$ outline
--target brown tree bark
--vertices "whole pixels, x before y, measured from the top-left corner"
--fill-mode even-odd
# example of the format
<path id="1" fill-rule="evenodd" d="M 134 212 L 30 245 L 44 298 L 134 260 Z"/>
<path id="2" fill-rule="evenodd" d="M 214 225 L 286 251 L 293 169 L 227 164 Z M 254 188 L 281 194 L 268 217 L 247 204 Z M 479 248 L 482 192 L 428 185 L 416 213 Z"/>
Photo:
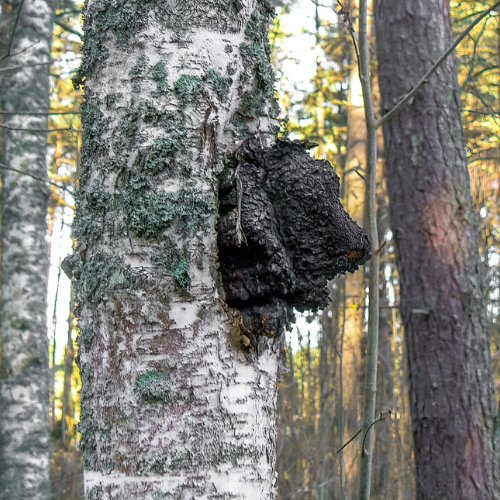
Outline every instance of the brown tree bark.
<path id="1" fill-rule="evenodd" d="M 401 286 L 402 311 L 407 337 L 410 377 L 410 394 L 417 467 L 417 498 L 422 499 L 490 499 L 499 497 L 498 474 L 494 475 L 493 433 L 495 409 L 487 324 L 482 295 L 476 219 L 473 213 L 459 99 L 456 64 L 454 58 L 448 58 L 436 71 L 410 104 L 384 126 L 384 132 L 392 223 L 397 244 Z M 376 17 L 379 67 L 383 112 L 389 111 L 444 51 L 451 40 L 449 3 L 426 0 L 386 0 L 377 2 Z"/>

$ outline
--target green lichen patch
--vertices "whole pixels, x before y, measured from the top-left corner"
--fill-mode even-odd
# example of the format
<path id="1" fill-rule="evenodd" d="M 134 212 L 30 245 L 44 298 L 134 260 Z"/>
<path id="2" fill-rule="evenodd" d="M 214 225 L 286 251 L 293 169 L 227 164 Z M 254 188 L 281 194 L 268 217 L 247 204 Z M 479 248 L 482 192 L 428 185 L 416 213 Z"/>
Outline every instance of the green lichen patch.
<path id="1" fill-rule="evenodd" d="M 159 372 L 155 370 L 149 370 L 149 371 L 139 374 L 135 381 L 134 388 L 134 392 L 138 398 L 146 402 L 159 403 L 161 402 L 168 403 L 172 401 L 172 390 L 169 376 L 165 373 Z"/>
<path id="2" fill-rule="evenodd" d="M 179 260 L 179 252 L 173 243 L 169 241 L 168 244 L 163 247 L 152 259 L 154 264 L 163 268 L 169 272 L 172 272 L 175 268 L 176 264 Z"/>
<path id="3" fill-rule="evenodd" d="M 93 29 L 87 29 L 87 23 L 84 22 L 84 29 L 85 33 L 83 38 L 82 61 L 72 78 L 72 82 L 75 89 L 83 87 L 85 80 L 90 76 L 91 72 L 97 65 L 99 63 L 107 59 L 109 55 L 109 51 L 103 44 L 101 37 L 96 37 Z"/>
<path id="4" fill-rule="evenodd" d="M 173 160 L 177 152 L 182 149 L 183 141 L 183 137 L 176 131 L 170 135 L 156 139 L 146 156 L 144 162 L 144 167 L 147 172 L 154 174 L 164 171 L 172 167 Z"/>
<path id="5" fill-rule="evenodd" d="M 205 197 L 197 193 L 186 191 L 182 191 L 178 193 L 150 193 L 134 196 L 127 196 L 125 200 L 125 207 L 128 227 L 136 236 L 148 239 L 157 239 L 161 237 L 166 229 L 170 228 L 175 223 L 179 223 L 179 228 L 191 233 L 198 229 L 201 223 L 212 211 L 213 204 Z"/>
<path id="6" fill-rule="evenodd" d="M 203 80 L 199 77 L 185 74 L 181 75 L 174 85 L 174 92 L 179 101 L 182 106 L 195 102 L 201 94 L 203 89 Z"/>
<path id="7" fill-rule="evenodd" d="M 92 328 L 88 327 L 83 327 L 79 329 L 79 334 L 78 338 L 80 347 L 81 346 L 88 347 L 91 343 L 94 337 L 94 331 Z"/>
<path id="8" fill-rule="evenodd" d="M 157 109 L 157 108 L 152 102 L 146 101 L 143 106 L 143 119 L 145 123 L 154 125 L 159 123 L 166 114 L 162 112 Z"/>
<path id="9" fill-rule="evenodd" d="M 97 241 L 103 233 L 103 227 L 102 221 L 100 218 L 96 218 L 95 215 L 89 212 L 78 210 L 79 214 L 75 220 L 72 227 L 72 236 L 78 241 Z"/>
<path id="10" fill-rule="evenodd" d="M 173 277 L 175 282 L 178 287 L 186 291 L 191 285 L 191 279 L 189 273 L 189 260 L 184 256 L 179 262 L 175 269 L 174 268 Z"/>
<path id="11" fill-rule="evenodd" d="M 141 53 L 138 57 L 135 65 L 133 65 L 129 71 L 129 75 L 132 79 L 139 78 L 144 78 L 146 74 L 148 63 L 148 59 L 145 53 Z"/>
<path id="12" fill-rule="evenodd" d="M 90 191 L 88 187 L 87 192 L 85 197 L 86 209 L 90 209 L 93 211 L 101 214 L 106 212 L 109 208 L 111 202 L 112 196 L 98 187 L 94 187 L 96 188 Z"/>
<path id="13" fill-rule="evenodd" d="M 205 78 L 212 86 L 220 100 L 223 101 L 227 99 L 229 92 L 231 81 L 214 69 L 211 69 L 206 72 Z"/>
<path id="14" fill-rule="evenodd" d="M 182 451 L 178 451 L 173 454 L 171 459 L 170 466 L 171 470 L 175 471 L 176 470 L 187 469 L 192 467 L 192 459 L 191 454 L 186 449 Z"/>
<path id="15" fill-rule="evenodd" d="M 103 217 L 110 209 L 111 202 L 112 198 L 110 194 L 103 191 L 97 186 L 92 187 L 88 185 L 84 193 L 83 191 L 77 200 L 77 208 L 78 216 L 75 220 L 72 227 L 73 237 L 78 240 L 95 241 L 101 237 L 103 230 Z"/>
<path id="16" fill-rule="evenodd" d="M 147 179 L 143 174 L 136 173 L 132 173 L 127 176 L 127 180 L 125 182 L 125 187 L 124 189 L 126 192 L 124 196 L 126 203 L 130 197 L 134 198 L 135 196 L 141 196 L 142 192 L 150 187 Z"/>
<path id="17" fill-rule="evenodd" d="M 98 252 L 90 257 L 82 266 L 82 276 L 78 283 L 78 291 L 81 298 L 94 305 L 99 304 L 102 300 L 111 296 L 118 292 L 132 289 L 136 287 L 138 276 L 129 266 L 124 264 L 122 260 L 104 252 Z"/>
<path id="18" fill-rule="evenodd" d="M 146 101 L 141 104 L 144 122 L 148 124 L 161 126 L 166 132 L 171 133 L 177 131 L 181 136 L 185 136 L 184 117 L 183 113 L 177 112 L 163 111 L 158 109 L 151 101 Z"/>
<path id="19" fill-rule="evenodd" d="M 268 32 L 267 28 L 274 13 L 272 9 L 267 5 L 261 4 L 252 14 L 245 29 L 245 34 L 250 43 L 240 44 L 240 50 L 244 63 L 245 69 L 252 67 L 256 67 L 257 79 L 260 89 L 265 97 L 270 98 L 274 97 L 274 89 L 275 75 L 270 60 L 271 52 L 268 37 Z"/>
<path id="20" fill-rule="evenodd" d="M 161 93 L 167 93 L 169 89 L 168 86 L 168 81 L 167 79 L 168 75 L 167 70 L 163 62 L 160 61 L 152 67 L 152 76 L 157 86 L 158 91 Z"/>
<path id="21" fill-rule="evenodd" d="M 231 118 L 230 123 L 232 127 L 233 131 L 238 138 L 244 138 L 248 136 L 248 131 L 246 123 L 244 118 L 241 112 L 236 111 Z"/>
<path id="22" fill-rule="evenodd" d="M 98 138 L 105 132 L 107 125 L 102 113 L 97 105 L 93 104 L 87 99 L 81 108 L 81 117 L 86 136 L 90 138 Z M 89 97 L 89 93 L 87 93 L 87 97 Z"/>
<path id="23" fill-rule="evenodd" d="M 259 93 L 247 92 L 242 95 L 241 99 L 242 107 L 245 111 L 246 115 L 251 117 L 255 117 L 265 112 L 265 108 L 266 102 Z"/>
<path id="24" fill-rule="evenodd" d="M 252 13 L 245 29 L 245 35 L 250 38 L 254 40 L 263 40 L 267 31 L 267 27 L 269 22 L 269 18 L 264 16 L 257 10 Z"/>
<path id="25" fill-rule="evenodd" d="M 182 290 L 186 290 L 190 287 L 191 283 L 189 272 L 190 259 L 186 248 L 184 247 L 182 251 L 179 251 L 175 245 L 171 241 L 167 240 L 167 242 L 157 254 L 153 258 L 153 263 L 165 269 L 172 277 L 176 286 Z"/>
<path id="26" fill-rule="evenodd" d="M 270 98 L 274 97 L 274 89 L 275 75 L 270 60 L 270 52 L 267 43 L 265 44 L 257 42 L 251 43 L 242 43 L 239 48 L 245 67 L 256 67 L 257 79 L 260 89 L 265 97 Z"/>
<path id="27" fill-rule="evenodd" d="M 94 69 L 110 55 L 105 45 L 105 40 L 112 32 L 116 41 L 116 45 L 123 50 L 131 47 L 136 35 L 146 27 L 149 21 L 149 13 L 154 3 L 150 0 L 125 2 L 113 0 L 101 0 L 100 2 L 88 4 L 84 21 L 84 43 L 82 51 L 83 56 L 81 65 L 73 79 L 75 87 L 82 85 Z M 107 39 L 106 44 L 110 44 Z"/>
<path id="28" fill-rule="evenodd" d="M 82 168 L 80 172 L 81 180 L 85 179 L 88 173 L 85 167 L 89 165 L 97 159 L 107 156 L 109 145 L 106 139 L 106 133 L 108 129 L 108 121 L 100 110 L 97 100 L 93 94 L 88 90 L 86 95 L 86 99 L 81 109 L 81 116 L 83 128 L 82 163 Z"/>
<path id="29" fill-rule="evenodd" d="M 141 102 L 128 108 L 121 122 L 120 127 L 123 133 L 127 137 L 133 137 L 139 129 L 141 119 L 143 115 L 143 106 Z"/>

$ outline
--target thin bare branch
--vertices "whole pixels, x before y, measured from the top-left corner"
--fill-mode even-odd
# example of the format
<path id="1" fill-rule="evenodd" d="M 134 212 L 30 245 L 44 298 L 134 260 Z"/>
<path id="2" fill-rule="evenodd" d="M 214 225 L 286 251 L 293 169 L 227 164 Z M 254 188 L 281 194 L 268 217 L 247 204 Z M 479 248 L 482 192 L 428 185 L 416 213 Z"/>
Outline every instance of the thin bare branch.
<path id="1" fill-rule="evenodd" d="M 365 452 L 365 442 L 368 434 L 371 428 L 378 422 L 385 420 L 386 416 L 392 413 L 391 409 L 386 410 L 388 411 L 383 412 L 381 411 L 378 418 L 373 421 L 366 430 L 364 436 L 363 435 L 362 450 L 362 454 L 366 453 Z"/>
<path id="2" fill-rule="evenodd" d="M 52 61 L 46 61 L 48 62 L 44 62 L 36 63 L 19 65 L 5 68 L 0 68 L 0 73 L 3 72 L 15 71 L 19 69 L 22 69 L 28 67 L 33 67 L 45 65 L 50 65 L 54 62 Z"/>
<path id="3" fill-rule="evenodd" d="M 61 58 L 43 62 L 35 63 L 22 64 L 14 66 L 4 68 L 0 68 L 0 73 L 5 72 L 13 71 L 29 67 L 33 67 L 47 65 L 51 65 L 55 63 L 62 62 L 66 63 L 71 61 L 80 60 L 79 56 L 72 58 Z"/>
<path id="4" fill-rule="evenodd" d="M 12 171 L 29 177 L 39 181 L 41 182 L 45 182 L 56 187 L 69 193 L 73 195 L 75 193 L 69 189 L 64 186 L 44 178 L 37 176 L 25 171 L 17 169 L 13 167 L 9 167 L 1 163 L 0 164 L 0 169 L 5 170 Z"/>
<path id="5" fill-rule="evenodd" d="M 64 115 L 77 115 L 81 112 L 77 111 L 79 110 L 61 111 L 36 112 L 27 111 L 29 112 L 21 111 L 10 111 L 0 110 L 0 115 L 26 115 L 31 116 Z"/>
<path id="6" fill-rule="evenodd" d="M 495 9 L 500 6 L 500 1 L 498 1 L 483 12 L 458 36 L 455 39 L 445 52 L 441 56 L 422 77 L 415 85 L 412 90 L 397 103 L 394 108 L 377 120 L 376 125 L 379 127 L 398 113 L 415 95 L 425 83 L 427 83 L 428 79 L 447 58 L 460 43 L 472 30 L 476 25 L 491 13 Z"/>
<path id="7" fill-rule="evenodd" d="M 0 57 L 0 62 L 8 58 L 8 57 L 13 58 L 24 53 L 28 51 L 40 43 L 40 40 L 36 40 L 31 44 L 20 50 L 18 52 L 12 53 L 1 58 Z"/>
<path id="8" fill-rule="evenodd" d="M 81 39 L 83 38 L 83 34 L 69 25 L 57 19 L 56 18 L 55 23 L 55 24 L 62 28 L 63 30 L 68 32 L 76 36 L 77 36 Z"/>
<path id="9" fill-rule="evenodd" d="M 2 124 L 0 124 L 0 128 L 16 131 L 35 132 L 48 132 L 67 131 L 78 132 L 78 133 L 82 132 L 81 130 L 73 128 L 74 127 L 56 128 L 52 129 L 36 128 L 30 128 L 14 127 Z"/>
<path id="10" fill-rule="evenodd" d="M 1 61 L 11 56 L 11 52 L 14 40 L 17 27 L 22 9 L 24 4 L 24 0 L 21 0 L 21 2 L 15 18 L 14 25 L 12 31 L 9 38 L 9 42 L 7 52 L 5 55 L 0 58 L 0 62 Z"/>
<path id="11" fill-rule="evenodd" d="M 336 454 L 340 453 L 343 449 L 347 446 L 361 433 L 363 429 L 361 428 L 340 448 L 337 450 Z"/>
<path id="12" fill-rule="evenodd" d="M 383 412 L 381 411 L 378 418 L 372 421 L 365 432 L 363 440 L 363 449 L 364 451 L 366 437 L 368 432 L 372 426 L 376 424 L 378 422 L 385 419 L 387 415 L 391 414 L 393 410 L 389 409 L 387 411 Z M 336 451 L 336 454 L 338 454 L 354 440 L 363 430 L 363 428 L 360 428 L 353 436 Z"/>
<path id="13" fill-rule="evenodd" d="M 358 69 L 360 65 L 360 57 L 359 53 L 358 44 L 355 34 L 355 29 L 351 19 L 349 10 L 346 9 L 340 0 L 336 0 L 336 3 L 340 9 L 336 10 L 333 5 L 326 5 L 321 3 L 317 0 L 311 0 L 313 4 L 319 7 L 332 9 L 342 21 L 345 27 L 349 33 L 352 41 L 357 61 Z M 352 107 L 359 107 L 357 106 L 351 106 Z"/>

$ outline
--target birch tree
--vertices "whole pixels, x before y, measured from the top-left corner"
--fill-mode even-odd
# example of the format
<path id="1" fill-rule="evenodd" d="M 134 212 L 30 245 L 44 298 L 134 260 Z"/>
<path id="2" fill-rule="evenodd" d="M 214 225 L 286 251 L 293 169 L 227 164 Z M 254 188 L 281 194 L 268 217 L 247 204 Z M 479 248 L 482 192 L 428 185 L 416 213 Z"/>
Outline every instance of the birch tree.
<path id="1" fill-rule="evenodd" d="M 49 67 L 52 32 L 53 2 L 45 0 L 2 2 L 0 72 L 0 108 L 2 112 L 2 143 L 0 164 L 2 177 L 1 235 L 2 255 L 1 271 L 2 275 L 0 410 L 1 419 L 0 464 L 0 497 L 8 499 L 47 498 L 49 494 L 49 423 L 48 346 L 46 321 L 48 265 L 48 249 L 46 239 L 46 223 L 48 196 L 46 156 L 47 146 L 47 115 L 49 104 Z"/>
<path id="2" fill-rule="evenodd" d="M 401 306 L 407 338 L 411 387 L 410 396 L 415 443 L 418 498 L 495 498 L 499 496 L 498 473 L 494 473 L 493 441 L 495 410 L 488 333 L 481 284 L 481 267 L 478 248 L 478 226 L 472 207 L 459 99 L 456 64 L 454 58 L 448 58 L 400 112 L 388 120 L 383 119 L 388 181 L 391 203 L 392 225 L 397 245 L 401 278 Z M 451 40 L 449 2 L 385 0 L 377 3 L 376 18 L 380 83 L 383 111 L 390 111 L 444 52 Z"/>
<path id="3" fill-rule="evenodd" d="M 210 496 L 272 498 L 275 494 L 276 386 L 281 333 L 291 318 L 291 307 L 316 307 L 326 299 L 326 278 L 355 267 L 369 258 L 367 237 L 339 207 L 337 179 L 327 162 L 313 161 L 299 144 L 274 141 L 277 128 L 273 73 L 270 63 L 266 29 L 273 11 L 266 0 L 159 2 L 91 0 L 86 3 L 84 57 L 76 82 L 85 84 L 85 102 L 82 109 L 84 131 L 78 212 L 74 232 L 79 247 L 65 267 L 76 280 L 80 334 L 80 365 L 82 376 L 82 434 L 87 498 L 200 498 Z M 311 224 L 313 211 L 320 224 Z"/>

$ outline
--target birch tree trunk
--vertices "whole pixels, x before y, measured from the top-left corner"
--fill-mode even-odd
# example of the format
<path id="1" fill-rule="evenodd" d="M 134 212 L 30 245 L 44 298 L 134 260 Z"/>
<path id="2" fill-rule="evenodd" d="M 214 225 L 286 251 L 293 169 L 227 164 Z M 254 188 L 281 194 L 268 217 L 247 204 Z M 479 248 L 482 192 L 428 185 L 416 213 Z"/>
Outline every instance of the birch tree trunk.
<path id="1" fill-rule="evenodd" d="M 411 390 L 411 405 L 417 469 L 417 497 L 421 499 L 490 499 L 499 497 L 498 472 L 494 474 L 493 438 L 495 409 L 491 369 L 488 329 L 482 295 L 476 219 L 473 213 L 461 117 L 455 59 L 448 58 L 407 106 L 384 126 L 388 181 L 391 203 L 392 224 L 399 254 L 402 311 L 407 337 Z M 378 3 L 376 22 L 381 93 L 384 113 L 390 110 L 444 51 L 451 40 L 449 3 L 427 0 L 385 0 Z"/>
<path id="2" fill-rule="evenodd" d="M 82 424 L 87 498 L 190 498 L 221 497 L 261 499 L 275 497 L 277 373 L 280 333 L 290 320 L 291 307 L 321 307 L 326 299 L 326 280 L 339 272 L 355 269 L 369 258 L 368 237 L 344 212 L 338 199 L 338 179 L 326 163 L 312 160 L 301 145 L 285 140 L 274 145 L 277 126 L 267 29 L 272 12 L 267 0 L 190 0 L 182 2 L 93 0 L 86 2 L 84 57 L 76 82 L 85 82 L 86 93 L 82 113 L 84 133 L 78 214 L 74 229 L 79 248 L 66 266 L 76 279 L 80 333 L 80 362 L 82 378 Z M 215 223 L 218 207 L 221 214 L 216 233 Z"/>
<path id="3" fill-rule="evenodd" d="M 69 264 L 77 281 L 80 336 L 80 364 L 83 384 L 81 429 L 84 450 L 86 498 L 188 498 L 223 497 L 272 498 L 275 494 L 275 442 L 277 355 L 267 349 L 251 364 L 231 342 L 232 325 L 222 307 L 216 284 L 216 236 L 215 227 L 217 183 L 225 154 L 251 134 L 259 133 L 264 144 L 273 134 L 273 78 L 267 51 L 267 27 L 271 12 L 265 0 L 226 1 L 188 0 L 183 2 L 90 0 L 86 3 L 84 58 L 78 77 L 85 82 L 84 133 L 78 214 L 74 231 L 79 251 Z"/>
<path id="4" fill-rule="evenodd" d="M 46 307 L 48 268 L 48 249 L 46 239 L 46 227 L 48 188 L 43 179 L 47 178 L 46 152 L 47 148 L 47 115 L 28 116 L 9 114 L 3 116 L 3 130 L 1 158 L 2 188 L 2 262 L 1 359 L 0 414 L 1 437 L 0 446 L 0 497 L 8 499 L 44 499 L 49 497 L 49 376 Z M 53 2 L 41 0 L 26 2 L 17 0 L 12 2 L 2 1 L 2 49 L 0 69 L 22 66 L 14 71 L 1 71 L 0 76 L 0 109 L 10 112 L 47 112 L 49 105 L 49 65 L 32 66 L 37 63 L 50 61 L 50 51 L 52 35 Z M 26 172 L 27 176 L 4 167 Z M 36 131 L 22 131 L 22 127 Z"/>

